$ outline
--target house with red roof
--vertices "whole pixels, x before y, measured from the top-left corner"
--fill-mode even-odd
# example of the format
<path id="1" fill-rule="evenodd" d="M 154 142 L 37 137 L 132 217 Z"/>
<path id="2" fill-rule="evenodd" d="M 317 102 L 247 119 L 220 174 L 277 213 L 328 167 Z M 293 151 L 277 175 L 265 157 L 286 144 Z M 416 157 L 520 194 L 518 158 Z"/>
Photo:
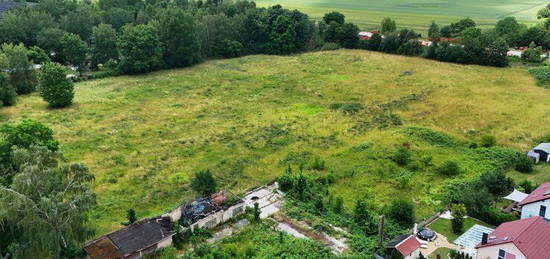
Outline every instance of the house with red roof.
<path id="1" fill-rule="evenodd" d="M 548 220 L 550 220 L 550 181 L 541 185 L 531 193 L 518 204 L 521 208 L 521 218 L 524 219 L 529 218 L 535 216 L 539 216 Z"/>
<path id="2" fill-rule="evenodd" d="M 405 234 L 407 235 L 401 235 L 395 238 L 389 242 L 386 246 L 386 256 L 390 256 L 394 253 L 400 253 L 404 259 L 415 259 L 419 258 L 420 254 L 420 248 L 421 244 L 414 235 Z"/>
<path id="3" fill-rule="evenodd" d="M 550 226 L 548 222 L 541 217 L 532 217 L 504 223 L 489 234 L 484 234 L 481 243 L 476 246 L 477 255 L 476 256 L 477 259 L 546 259 L 550 258 Z"/>

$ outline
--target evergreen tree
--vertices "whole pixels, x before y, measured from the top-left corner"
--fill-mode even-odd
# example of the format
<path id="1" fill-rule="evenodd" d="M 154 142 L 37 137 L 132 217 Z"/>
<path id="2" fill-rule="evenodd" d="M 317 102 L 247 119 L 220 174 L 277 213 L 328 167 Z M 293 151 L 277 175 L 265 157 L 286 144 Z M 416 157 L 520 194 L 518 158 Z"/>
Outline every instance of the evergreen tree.
<path id="1" fill-rule="evenodd" d="M 65 67 L 57 63 L 47 62 L 42 66 L 41 71 L 39 92 L 43 99 L 49 103 L 50 107 L 55 108 L 60 108 L 68 106 L 72 104 L 74 96 L 74 88 L 73 84 L 66 76 L 66 71 Z"/>

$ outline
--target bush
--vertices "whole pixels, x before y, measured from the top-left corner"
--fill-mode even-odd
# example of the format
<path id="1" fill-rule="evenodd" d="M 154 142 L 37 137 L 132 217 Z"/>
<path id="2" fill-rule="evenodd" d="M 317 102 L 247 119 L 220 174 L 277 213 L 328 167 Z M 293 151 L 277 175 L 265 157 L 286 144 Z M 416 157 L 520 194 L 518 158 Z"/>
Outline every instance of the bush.
<path id="1" fill-rule="evenodd" d="M 512 191 L 514 184 L 512 179 L 506 176 L 504 172 L 500 170 L 495 171 L 491 171 L 484 174 L 480 176 L 479 182 L 488 189 L 490 193 L 496 196 L 500 196 L 505 195 Z"/>
<path id="2" fill-rule="evenodd" d="M 518 188 L 519 186 L 525 193 L 530 194 L 535 188 L 534 184 L 530 181 L 528 180 L 524 180 L 518 184 Z"/>
<path id="3" fill-rule="evenodd" d="M 495 146 L 497 142 L 496 137 L 491 135 L 484 135 L 483 137 L 482 135 L 480 142 L 480 146 L 483 147 L 487 148 Z"/>
<path id="4" fill-rule="evenodd" d="M 515 162 L 514 168 L 518 171 L 524 173 L 529 173 L 533 171 L 533 169 L 534 163 L 532 159 L 523 154 L 520 154 Z"/>
<path id="5" fill-rule="evenodd" d="M 341 47 L 338 43 L 328 42 L 324 44 L 321 48 L 322 51 L 326 51 L 337 50 L 341 48 Z"/>
<path id="6" fill-rule="evenodd" d="M 392 219 L 399 224 L 406 227 L 409 227 L 413 225 L 415 220 L 415 210 L 413 205 L 411 202 L 404 200 L 394 200 L 388 209 L 388 217 Z"/>
<path id="7" fill-rule="evenodd" d="M 409 164 L 411 155 L 410 151 L 407 147 L 401 146 L 400 146 L 396 152 L 394 154 L 391 159 L 396 163 L 401 166 L 405 166 Z"/>
<path id="8" fill-rule="evenodd" d="M 449 176 L 454 176 L 460 173 L 460 169 L 458 164 L 454 161 L 450 160 L 446 160 L 441 166 L 437 168 L 437 172 L 442 175 Z"/>
<path id="9" fill-rule="evenodd" d="M 496 226 L 506 222 L 517 220 L 517 217 L 513 215 L 501 212 L 500 210 L 492 207 L 484 207 L 479 210 L 479 212 L 474 214 L 477 218 L 490 224 Z"/>
<path id="10" fill-rule="evenodd" d="M 529 70 L 529 71 L 536 81 L 539 86 L 550 86 L 550 66 L 539 66 L 541 67 L 537 67 L 530 69 Z"/>
<path id="11" fill-rule="evenodd" d="M 191 182 L 191 186 L 193 190 L 194 190 L 201 195 L 205 197 L 210 195 L 216 192 L 217 184 L 210 170 L 202 170 L 200 171 L 195 173 L 195 175 Z"/>
<path id="12" fill-rule="evenodd" d="M 39 92 L 43 99 L 49 103 L 50 107 L 57 108 L 65 107 L 71 105 L 74 97 L 74 88 L 73 84 L 66 76 L 66 72 L 65 68 L 61 64 L 50 62 L 48 62 L 43 65 L 41 69 L 40 80 Z"/>

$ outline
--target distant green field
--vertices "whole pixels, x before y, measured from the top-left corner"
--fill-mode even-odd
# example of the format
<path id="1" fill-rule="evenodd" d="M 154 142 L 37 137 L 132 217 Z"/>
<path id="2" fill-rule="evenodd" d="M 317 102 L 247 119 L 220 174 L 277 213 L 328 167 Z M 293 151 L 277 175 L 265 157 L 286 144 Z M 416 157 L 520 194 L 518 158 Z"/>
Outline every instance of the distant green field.
<path id="1" fill-rule="evenodd" d="M 455 178 L 464 179 L 475 177 L 488 169 L 501 154 L 501 150 L 470 149 L 466 141 L 478 141 L 481 135 L 490 134 L 497 137 L 499 145 L 525 151 L 541 136 L 547 134 L 550 123 L 549 90 L 537 86 L 524 68 L 497 68 L 460 65 L 359 50 L 340 50 L 289 56 L 258 55 L 232 59 L 209 61 L 189 68 L 161 71 L 141 76 L 122 76 L 76 83 L 75 104 L 69 108 L 53 110 L 36 94 L 20 97 L 16 106 L 3 108 L 0 112 L 0 122 L 17 121 L 28 118 L 39 120 L 54 130 L 68 160 L 86 163 L 97 178 L 93 187 L 98 196 L 98 206 L 91 211 L 92 223 L 100 234 L 120 228 L 128 208 L 134 208 L 140 217 L 157 215 L 181 202 L 195 197 L 189 186 L 189 180 L 196 171 L 209 168 L 217 178 L 221 186 L 238 193 L 252 187 L 272 181 L 290 165 L 296 170 L 300 164 L 318 156 L 326 163 L 325 170 L 305 170 L 310 175 L 324 175 L 333 170 L 336 179 L 330 190 L 332 195 L 344 197 L 346 207 L 352 209 L 357 197 L 370 196 L 369 201 L 379 208 L 397 198 L 411 199 L 415 204 L 418 218 L 430 216 L 441 204 L 440 196 L 453 178 L 440 175 L 434 169 L 450 158 L 460 163 L 462 173 Z M 410 166 L 400 167 L 389 159 L 403 143 L 410 143 L 412 161 Z M 546 166 L 531 175 L 511 174 L 517 180 L 528 177 L 544 178 Z M 364 107 L 355 114 L 346 114 L 340 107 Z M 413 137 L 408 133 L 423 133 L 417 126 L 425 127 L 424 138 Z"/>
<path id="2" fill-rule="evenodd" d="M 432 20 L 442 24 L 448 24 L 462 18 L 469 17 L 475 20 L 481 26 L 493 25 L 498 19 L 508 16 L 512 16 L 529 23 L 535 22 L 538 9 L 545 6 L 548 2 L 543 0 L 426 0 L 257 0 L 258 6 L 271 6 L 279 3 L 286 8 L 301 10 L 315 19 L 319 19 L 326 13 L 332 11 L 339 11 L 346 15 L 348 20 L 355 23 L 365 30 L 378 28 L 380 22 L 385 16 L 395 19 L 400 27 L 413 28 L 418 31 L 425 32 Z"/>

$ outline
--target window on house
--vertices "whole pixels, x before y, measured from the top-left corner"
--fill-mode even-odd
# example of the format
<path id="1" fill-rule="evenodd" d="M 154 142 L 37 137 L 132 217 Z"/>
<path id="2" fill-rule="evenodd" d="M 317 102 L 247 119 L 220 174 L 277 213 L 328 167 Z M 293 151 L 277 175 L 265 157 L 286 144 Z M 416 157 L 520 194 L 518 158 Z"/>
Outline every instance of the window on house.
<path id="1" fill-rule="evenodd" d="M 506 255 L 506 252 L 504 250 L 500 249 L 499 248 L 498 259 L 505 259 Z"/>
<path id="2" fill-rule="evenodd" d="M 545 217 L 546 213 L 546 206 L 541 205 L 539 213 L 539 216 L 544 217 Z"/>

